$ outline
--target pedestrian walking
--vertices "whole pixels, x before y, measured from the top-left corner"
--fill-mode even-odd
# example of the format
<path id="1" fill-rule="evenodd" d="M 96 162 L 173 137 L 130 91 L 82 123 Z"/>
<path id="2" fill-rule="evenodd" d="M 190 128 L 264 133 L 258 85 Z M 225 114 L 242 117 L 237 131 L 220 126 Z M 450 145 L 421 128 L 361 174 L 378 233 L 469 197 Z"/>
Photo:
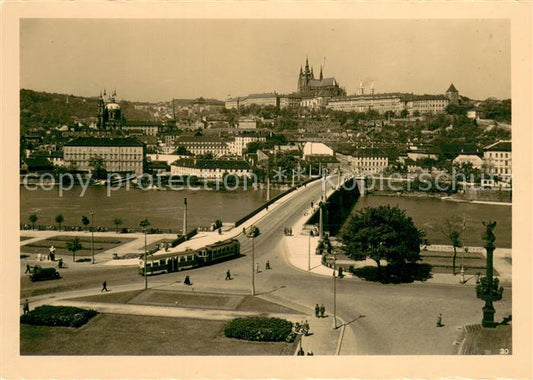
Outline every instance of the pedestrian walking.
<path id="1" fill-rule="evenodd" d="M 26 265 L 26 269 L 25 273 L 31 273 L 31 268 L 29 264 Z"/>
<path id="2" fill-rule="evenodd" d="M 107 282 L 105 281 L 103 281 L 101 292 L 105 290 L 107 293 L 108 291 L 107 286 Z"/>
<path id="3" fill-rule="evenodd" d="M 442 323 L 442 315 L 440 312 L 437 317 L 436 326 L 436 327 L 440 327 L 445 326 Z"/>
<path id="4" fill-rule="evenodd" d="M 317 303 L 315 306 L 315 317 L 317 317 L 317 319 L 320 315 L 320 307 Z"/>
<path id="5" fill-rule="evenodd" d="M 185 277 L 184 284 L 187 285 L 191 285 L 190 278 L 188 275 Z"/>
<path id="6" fill-rule="evenodd" d="M 321 303 L 320 310 L 320 317 L 322 317 L 323 319 L 325 312 L 325 306 L 322 304 Z"/>
<path id="7" fill-rule="evenodd" d="M 256 272 L 259 273 L 260 271 L 260 266 L 258 261 L 256 264 Z"/>
<path id="8" fill-rule="evenodd" d="M 225 280 L 231 280 L 231 274 L 229 268 L 226 273 L 226 277 Z"/>
<path id="9" fill-rule="evenodd" d="M 23 304 L 23 313 L 25 314 L 29 313 L 30 309 L 29 311 L 29 304 L 28 299 L 25 299 L 24 303 Z"/>
<path id="10" fill-rule="evenodd" d="M 272 269 L 271 268 L 269 260 L 267 260 L 265 265 L 265 269 L 268 270 Z"/>

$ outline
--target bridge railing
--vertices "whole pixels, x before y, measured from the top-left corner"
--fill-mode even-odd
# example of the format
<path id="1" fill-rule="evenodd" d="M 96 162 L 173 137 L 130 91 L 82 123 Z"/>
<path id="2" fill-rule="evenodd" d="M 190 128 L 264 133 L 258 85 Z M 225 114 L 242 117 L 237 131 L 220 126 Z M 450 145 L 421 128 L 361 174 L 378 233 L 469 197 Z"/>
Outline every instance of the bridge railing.
<path id="1" fill-rule="evenodd" d="M 322 177 L 317 177 L 315 178 L 311 178 L 297 185 L 290 188 L 286 191 L 278 195 L 265 203 L 259 207 L 235 222 L 235 227 L 239 226 L 275 202 L 285 196 L 301 187 L 305 187 L 307 184 L 317 180 Z"/>

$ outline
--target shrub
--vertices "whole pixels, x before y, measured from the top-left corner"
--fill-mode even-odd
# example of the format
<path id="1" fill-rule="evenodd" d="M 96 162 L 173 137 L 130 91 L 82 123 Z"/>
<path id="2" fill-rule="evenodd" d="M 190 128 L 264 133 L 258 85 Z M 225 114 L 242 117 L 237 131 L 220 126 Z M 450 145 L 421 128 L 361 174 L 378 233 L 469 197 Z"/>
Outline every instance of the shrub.
<path id="1" fill-rule="evenodd" d="M 229 338 L 234 338 L 252 341 L 276 342 L 281 341 L 293 341 L 295 336 L 291 334 L 293 323 L 284 319 L 276 318 L 254 317 L 249 317 L 247 318 L 236 318 L 227 325 L 224 330 L 225 336 Z"/>
<path id="2" fill-rule="evenodd" d="M 92 310 L 83 309 L 75 307 L 42 305 L 36 308 L 28 313 L 21 316 L 20 319 L 21 323 L 33 325 L 50 326 L 56 326 L 79 327 L 86 323 L 93 317 L 98 314 L 96 311 Z"/>
<path id="3" fill-rule="evenodd" d="M 81 262 L 79 263 L 86 262 L 91 262 L 92 259 L 90 258 L 80 258 L 82 259 L 77 259 L 76 262 Z"/>

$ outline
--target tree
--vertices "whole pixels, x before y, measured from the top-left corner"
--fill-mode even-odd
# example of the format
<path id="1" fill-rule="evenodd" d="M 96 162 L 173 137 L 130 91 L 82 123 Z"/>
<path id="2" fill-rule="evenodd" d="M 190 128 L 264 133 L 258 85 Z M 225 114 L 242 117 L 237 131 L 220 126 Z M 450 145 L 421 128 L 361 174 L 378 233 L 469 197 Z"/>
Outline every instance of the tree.
<path id="1" fill-rule="evenodd" d="M 67 249 L 68 250 L 72 252 L 73 256 L 73 262 L 75 262 L 75 253 L 83 249 L 83 247 L 81 243 L 79 238 L 76 237 L 71 240 L 67 241 L 66 245 Z"/>
<path id="2" fill-rule="evenodd" d="M 29 218 L 30 223 L 32 223 L 32 229 L 33 231 L 36 221 L 37 223 L 38 217 L 36 214 L 37 213 L 32 213 L 34 214 L 30 214 L 28 220 Z"/>
<path id="3" fill-rule="evenodd" d="M 87 231 L 87 227 L 90 223 L 90 221 L 88 217 L 86 216 L 82 216 L 81 220 L 83 225 L 84 225 L 85 229 L 85 231 Z"/>
<path id="4" fill-rule="evenodd" d="M 115 218 L 113 221 L 114 225 L 115 223 L 116 229 L 117 234 L 118 232 L 119 225 L 122 225 L 122 219 L 118 218 Z"/>
<path id="5" fill-rule="evenodd" d="M 107 177 L 107 173 L 105 165 L 105 161 L 102 157 L 97 155 L 97 156 L 90 157 L 88 161 L 88 165 L 92 170 L 96 179 L 104 179 Z"/>
<path id="6" fill-rule="evenodd" d="M 175 150 L 175 154 L 180 155 L 189 155 L 193 154 L 191 152 L 187 150 L 185 146 L 178 146 L 176 152 Z"/>
<path id="7" fill-rule="evenodd" d="M 378 278 L 381 279 L 381 260 L 385 260 L 388 268 L 399 269 L 407 262 L 412 263 L 420 260 L 420 245 L 423 241 L 424 233 L 415 226 L 411 218 L 406 215 L 404 210 L 388 206 L 370 207 L 362 210 L 351 216 L 341 231 L 340 236 L 346 255 L 356 260 L 362 260 L 369 258 L 376 262 L 378 270 Z"/>
<path id="8" fill-rule="evenodd" d="M 453 249 L 453 259 L 452 264 L 453 270 L 453 274 L 456 275 L 456 264 L 457 248 L 462 247 L 461 235 L 462 235 L 466 228 L 466 218 L 463 216 L 458 216 L 456 215 L 451 217 L 444 220 L 443 225 L 440 226 L 440 230 L 441 234 L 451 242 Z"/>
<path id="9" fill-rule="evenodd" d="M 61 230 L 61 225 L 64 220 L 64 218 L 62 214 L 58 214 L 57 216 L 56 214 L 55 221 L 58 225 L 58 230 Z"/>

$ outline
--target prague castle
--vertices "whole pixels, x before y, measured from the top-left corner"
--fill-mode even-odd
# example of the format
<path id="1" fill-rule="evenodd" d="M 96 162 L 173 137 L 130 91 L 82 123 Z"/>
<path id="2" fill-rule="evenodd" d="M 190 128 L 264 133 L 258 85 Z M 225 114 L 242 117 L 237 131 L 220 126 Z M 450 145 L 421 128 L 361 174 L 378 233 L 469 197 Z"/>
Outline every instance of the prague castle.
<path id="1" fill-rule="evenodd" d="M 326 97 L 343 96 L 347 94 L 338 84 L 334 77 L 324 78 L 323 75 L 323 69 L 321 66 L 319 77 L 318 79 L 314 77 L 313 68 L 309 66 L 308 58 L 306 58 L 305 68 L 300 67 L 300 70 L 298 80 L 298 92 L 304 96 L 317 96 Z"/>

